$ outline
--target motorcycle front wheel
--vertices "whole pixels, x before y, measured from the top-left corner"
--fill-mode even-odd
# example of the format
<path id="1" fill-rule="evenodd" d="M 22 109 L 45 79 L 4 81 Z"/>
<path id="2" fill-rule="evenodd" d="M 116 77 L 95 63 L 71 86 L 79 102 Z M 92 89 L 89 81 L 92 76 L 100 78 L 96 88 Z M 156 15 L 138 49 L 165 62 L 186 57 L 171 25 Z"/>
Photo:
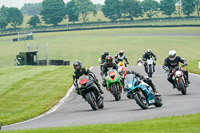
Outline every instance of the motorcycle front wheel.
<path id="1" fill-rule="evenodd" d="M 148 76 L 151 77 L 152 77 L 152 67 L 149 67 L 149 69 Z"/>
<path id="2" fill-rule="evenodd" d="M 179 81 L 179 87 L 183 95 L 186 95 L 186 88 L 182 79 L 177 80 Z"/>
<path id="3" fill-rule="evenodd" d="M 115 85 L 113 85 L 111 89 L 113 94 L 113 96 L 114 96 L 116 101 L 119 101 L 121 97 L 119 93 L 119 86 Z"/>
<path id="4" fill-rule="evenodd" d="M 93 110 L 97 110 L 98 108 L 96 101 L 96 98 L 93 92 L 90 92 L 85 95 L 87 96 L 85 96 L 87 101 L 90 105 Z"/>
<path id="5" fill-rule="evenodd" d="M 147 109 L 148 107 L 147 99 L 146 98 L 143 94 L 142 92 L 139 92 L 135 94 L 134 97 L 135 100 L 138 105 L 143 109 Z"/>

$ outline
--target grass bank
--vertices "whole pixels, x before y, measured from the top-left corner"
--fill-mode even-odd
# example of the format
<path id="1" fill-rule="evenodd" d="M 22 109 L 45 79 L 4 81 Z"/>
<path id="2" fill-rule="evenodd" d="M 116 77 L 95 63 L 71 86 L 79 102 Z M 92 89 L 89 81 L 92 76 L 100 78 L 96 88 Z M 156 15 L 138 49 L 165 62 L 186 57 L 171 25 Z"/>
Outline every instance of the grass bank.
<path id="1" fill-rule="evenodd" d="M 42 113 L 47 111 L 54 105 L 66 94 L 67 90 L 71 87 L 72 83 L 72 67 L 68 67 L 48 66 L 39 67 L 27 66 L 20 67 L 6 67 L 0 68 L 0 104 L 1 102 L 0 111 L 0 122 L 5 125 L 22 121 L 38 116 Z"/>

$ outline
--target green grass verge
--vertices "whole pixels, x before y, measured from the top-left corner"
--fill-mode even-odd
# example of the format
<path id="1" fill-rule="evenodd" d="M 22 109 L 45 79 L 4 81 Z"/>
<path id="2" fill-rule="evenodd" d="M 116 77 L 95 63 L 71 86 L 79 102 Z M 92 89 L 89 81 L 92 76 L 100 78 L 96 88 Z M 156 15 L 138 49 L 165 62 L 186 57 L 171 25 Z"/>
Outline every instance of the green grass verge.
<path id="1" fill-rule="evenodd" d="M 200 114 L 191 114 L 193 115 L 176 116 L 160 118 L 153 119 L 140 121 L 130 122 L 126 123 L 110 124 L 100 124 L 94 125 L 78 126 L 66 127 L 46 128 L 26 130 L 2 131 L 4 132 L 1 133 L 16 133 L 14 132 L 21 133 L 196 133 L 200 132 Z"/>
<path id="2" fill-rule="evenodd" d="M 34 44 L 49 44 L 49 59 L 61 59 L 68 60 L 72 62 L 78 59 L 82 61 L 84 66 L 87 64 L 89 66 L 94 65 L 98 65 L 98 59 L 101 54 L 107 49 L 113 57 L 121 49 L 123 49 L 131 64 L 129 65 L 135 65 L 136 61 L 141 58 L 145 50 L 149 48 L 157 55 L 158 59 L 157 64 L 163 64 L 164 58 L 168 56 L 169 50 L 174 49 L 177 51 L 177 55 L 183 57 L 189 61 L 197 60 L 200 56 L 198 49 L 200 49 L 200 45 L 199 44 L 200 40 L 200 36 L 160 36 L 150 35 L 153 33 L 159 34 L 160 33 L 200 33 L 200 27 L 187 27 L 183 28 L 179 27 L 180 28 L 145 28 L 113 29 L 81 31 L 60 32 L 52 33 L 42 33 L 34 34 L 34 40 L 21 41 L 17 42 L 12 42 L 13 37 L 14 38 L 18 36 L 0 37 L 0 66 L 9 66 L 14 65 L 14 60 L 19 51 L 20 52 L 25 51 L 26 47 L 25 47 L 27 43 Z M 143 34 L 150 34 L 147 36 Z"/>
<path id="3" fill-rule="evenodd" d="M 198 66 L 198 62 L 200 62 L 200 59 L 192 61 L 190 61 L 188 62 L 188 66 L 186 67 L 185 67 L 188 71 L 192 73 L 199 74 L 200 76 L 200 68 Z"/>
<path id="4" fill-rule="evenodd" d="M 71 87 L 72 83 L 72 67 L 68 67 L 46 66 L 41 67 L 25 66 L 20 67 L 6 67 L 0 68 L 0 104 L 1 102 L 0 111 L 0 122 L 5 125 L 22 121 L 38 116 L 42 113 L 47 111 L 54 105 L 66 94 L 67 90 Z"/>

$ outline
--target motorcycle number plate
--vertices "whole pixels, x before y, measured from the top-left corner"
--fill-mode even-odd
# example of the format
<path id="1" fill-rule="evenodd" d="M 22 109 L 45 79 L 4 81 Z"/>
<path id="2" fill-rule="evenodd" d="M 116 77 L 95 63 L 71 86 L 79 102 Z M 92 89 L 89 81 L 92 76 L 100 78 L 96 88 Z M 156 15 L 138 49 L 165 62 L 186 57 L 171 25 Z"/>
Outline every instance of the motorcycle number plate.
<path id="1" fill-rule="evenodd" d="M 154 103 L 156 101 L 153 99 L 148 101 L 150 102 L 148 103 Z"/>

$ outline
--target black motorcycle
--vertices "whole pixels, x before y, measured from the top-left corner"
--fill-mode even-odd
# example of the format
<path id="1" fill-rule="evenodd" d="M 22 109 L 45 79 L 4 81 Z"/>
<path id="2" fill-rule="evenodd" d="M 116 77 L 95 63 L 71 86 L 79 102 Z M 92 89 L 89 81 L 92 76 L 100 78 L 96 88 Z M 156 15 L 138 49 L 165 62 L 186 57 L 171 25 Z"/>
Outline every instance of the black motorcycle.
<path id="1" fill-rule="evenodd" d="M 84 76 L 80 77 L 78 82 L 79 84 L 79 92 L 81 96 L 82 94 L 82 96 L 90 105 L 93 110 L 101 109 L 105 106 L 104 105 L 103 97 L 101 96 L 97 86 L 94 82 L 94 81 L 89 78 L 89 76 Z"/>

